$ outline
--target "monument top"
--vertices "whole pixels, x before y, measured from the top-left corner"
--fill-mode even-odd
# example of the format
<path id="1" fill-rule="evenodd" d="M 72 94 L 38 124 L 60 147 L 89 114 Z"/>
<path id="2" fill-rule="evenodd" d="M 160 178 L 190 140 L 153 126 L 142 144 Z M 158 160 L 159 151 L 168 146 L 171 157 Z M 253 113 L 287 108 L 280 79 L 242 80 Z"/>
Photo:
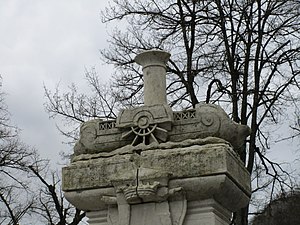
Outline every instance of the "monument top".
<path id="1" fill-rule="evenodd" d="M 147 145 L 152 144 L 158 144 L 166 142 L 181 142 L 188 139 L 201 139 L 209 137 L 215 137 L 220 138 L 230 143 L 237 152 L 243 146 L 245 139 L 250 133 L 250 127 L 233 122 L 224 111 L 223 109 L 216 105 L 210 104 L 198 104 L 195 109 L 183 111 L 175 112 L 167 105 L 166 90 L 166 64 L 170 57 L 169 53 L 159 50 L 151 50 L 142 53 L 136 56 L 135 61 L 143 67 L 144 85 L 144 95 L 145 105 L 131 109 L 127 109 L 121 110 L 116 120 L 105 121 L 95 120 L 84 123 L 81 127 L 80 134 L 80 138 L 75 147 L 75 155 L 102 153 L 105 152 L 112 152 L 124 146 L 128 145 L 135 146 L 141 144 Z"/>
<path id="2" fill-rule="evenodd" d="M 130 109 L 121 110 L 116 120 L 103 121 L 99 120 L 88 121 L 81 126 L 80 133 L 80 138 L 74 148 L 74 156 L 70 165 L 63 168 L 63 188 L 66 198 L 79 209 L 86 211 L 89 218 L 89 224 L 123 225 L 195 225 L 229 225 L 231 214 L 248 204 L 251 193 L 250 184 L 250 175 L 236 153 L 243 144 L 249 133 L 249 127 L 233 122 L 219 106 L 211 104 L 198 104 L 195 109 L 175 112 L 167 105 L 166 94 L 166 64 L 171 54 L 157 50 L 143 52 L 135 58 L 136 62 L 143 66 L 145 105 Z"/>

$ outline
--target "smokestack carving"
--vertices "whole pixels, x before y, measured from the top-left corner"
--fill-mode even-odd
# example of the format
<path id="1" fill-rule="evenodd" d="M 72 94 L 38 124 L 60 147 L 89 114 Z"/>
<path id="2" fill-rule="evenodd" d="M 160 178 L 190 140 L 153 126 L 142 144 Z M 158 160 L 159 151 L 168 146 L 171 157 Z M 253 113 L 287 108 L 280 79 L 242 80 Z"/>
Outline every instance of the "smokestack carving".
<path id="1" fill-rule="evenodd" d="M 144 83 L 144 105 L 148 106 L 160 104 L 167 104 L 166 93 L 166 64 L 170 57 L 169 53 L 159 50 L 149 50 L 151 51 L 146 51 L 140 54 L 135 57 L 135 62 L 142 66 L 143 71 Z"/>

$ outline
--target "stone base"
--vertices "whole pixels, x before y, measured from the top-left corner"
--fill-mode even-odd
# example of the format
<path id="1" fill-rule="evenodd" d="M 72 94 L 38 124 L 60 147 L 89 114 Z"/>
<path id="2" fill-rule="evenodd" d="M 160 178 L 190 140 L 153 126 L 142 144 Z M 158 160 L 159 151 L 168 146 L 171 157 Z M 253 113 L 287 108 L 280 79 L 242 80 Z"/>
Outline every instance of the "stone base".
<path id="1" fill-rule="evenodd" d="M 87 216 L 89 219 L 89 225 L 162 225 L 229 225 L 230 223 L 231 213 L 214 200 L 212 199 L 206 199 L 208 200 L 196 201 L 192 201 L 187 203 L 181 202 L 172 202 L 150 203 L 131 205 L 127 210 L 123 211 L 123 216 L 118 212 L 118 208 L 113 207 L 106 210 L 99 211 L 87 212 Z M 125 214 L 128 210 L 129 215 Z"/>

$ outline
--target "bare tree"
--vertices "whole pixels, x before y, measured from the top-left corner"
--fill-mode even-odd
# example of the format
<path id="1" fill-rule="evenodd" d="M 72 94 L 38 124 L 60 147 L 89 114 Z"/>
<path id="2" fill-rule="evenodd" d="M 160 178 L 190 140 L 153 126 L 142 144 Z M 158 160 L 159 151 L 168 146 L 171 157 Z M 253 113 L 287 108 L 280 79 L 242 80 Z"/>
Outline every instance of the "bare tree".
<path id="1" fill-rule="evenodd" d="M 252 224 L 255 225 L 298 225 L 300 222 L 300 217 L 299 213 L 300 207 L 300 196 L 299 191 L 296 191 L 292 192 L 284 193 L 278 196 L 268 204 L 265 207 L 261 212 L 257 213 L 253 219 Z"/>
<path id="2" fill-rule="evenodd" d="M 40 169 L 37 165 L 28 166 L 30 169 L 37 178 L 42 185 L 39 191 L 38 200 L 37 204 L 33 208 L 32 206 L 32 211 L 36 213 L 42 217 L 48 225 L 76 225 L 80 223 L 85 216 L 85 213 L 80 210 L 75 208 L 69 203 L 65 199 L 62 192 L 60 184 L 60 179 L 57 173 L 51 173 L 52 177 L 52 181 L 48 181 L 47 177 L 43 176 L 44 170 L 40 171 Z"/>
<path id="3" fill-rule="evenodd" d="M 242 124 L 248 124 L 251 128 L 251 135 L 244 148 L 240 150 L 240 157 L 251 174 L 255 165 L 255 152 L 267 173 L 271 175 L 273 181 L 285 182 L 279 175 L 282 171 L 280 165 L 270 161 L 263 155 L 268 146 L 268 124 L 277 124 L 283 112 L 282 108 L 298 100 L 299 84 L 299 16 L 300 5 L 298 1 L 234 1 L 230 0 L 216 1 L 186 1 L 182 0 L 174 1 L 131 1 L 121 0 L 115 2 L 115 6 L 104 11 L 104 22 L 127 19 L 129 28 L 124 32 L 119 31 L 113 36 L 110 49 L 102 51 L 102 55 L 107 61 L 123 69 L 123 73 L 119 75 L 115 86 L 125 89 L 122 93 L 128 93 L 124 100 L 139 92 L 139 86 L 130 92 L 132 88 L 122 84 L 123 80 L 142 84 L 139 72 L 131 63 L 134 55 L 140 51 L 154 48 L 165 49 L 173 53 L 169 65 L 169 84 L 168 88 L 172 105 L 185 102 L 194 107 L 203 97 L 203 93 L 199 87 L 206 83 L 208 87 L 206 101 L 218 103 L 231 110 L 233 120 Z M 247 224 L 247 207 L 239 213 L 236 224 Z M 211 90 L 215 82 L 218 89 Z"/>
<path id="4" fill-rule="evenodd" d="M 55 177 L 55 172 L 52 176 L 52 182 L 48 182 L 47 170 L 49 170 L 48 161 L 40 158 L 36 150 L 26 145 L 20 141 L 18 128 L 11 125 L 9 114 L 7 107 L 4 101 L 5 94 L 0 91 L 0 224 L 17 225 L 25 221 L 35 221 L 39 218 L 44 218 L 44 221 L 54 225 L 77 225 L 85 217 L 84 213 L 67 203 L 64 198 L 60 189 L 60 180 Z"/>
<path id="5" fill-rule="evenodd" d="M 24 215 L 30 212 L 31 207 L 34 203 L 33 194 L 29 188 L 29 181 L 21 178 L 24 176 L 26 177 L 28 173 L 27 165 L 31 164 L 33 161 L 39 164 L 41 160 L 37 159 L 37 154 L 35 150 L 30 148 L 20 141 L 18 134 L 18 129 L 14 126 L 11 125 L 9 118 L 9 113 L 6 105 L 4 101 L 5 94 L 0 91 L 0 206 L 1 210 L 0 217 L 0 222 L 13 225 L 17 225 Z M 0 87 L 2 86 L 2 82 L 0 80 Z"/>
<path id="6" fill-rule="evenodd" d="M 169 96 L 169 104 L 176 108 L 194 107 L 200 101 L 210 102 L 222 105 L 229 113 L 234 121 L 251 126 L 251 134 L 243 148 L 239 150 L 239 154 L 247 169 L 256 178 L 264 172 L 269 178 L 255 182 L 254 193 L 271 184 L 273 191 L 276 184 L 283 185 L 291 185 L 288 181 L 289 175 L 282 169 L 281 164 L 269 160 L 265 154 L 270 145 L 269 137 L 271 128 L 277 127 L 285 117 L 288 107 L 299 102 L 300 46 L 300 2 L 296 0 L 219 0 L 215 1 L 171 0 L 162 1 L 154 0 L 114 0 L 113 6 L 106 9 L 103 13 L 103 22 L 125 21 L 126 29 L 120 30 L 116 29 L 111 36 L 109 48 L 101 51 L 103 59 L 117 68 L 112 86 L 113 90 L 112 95 L 108 97 L 113 99 L 113 106 L 117 100 L 124 105 L 137 105 L 142 103 L 143 78 L 139 67 L 133 63 L 133 59 L 138 52 L 155 48 L 169 51 L 172 55 L 168 65 L 168 83 L 167 92 Z M 72 120 L 86 114 L 76 110 L 82 108 L 75 105 L 76 101 L 68 102 L 67 96 L 61 95 L 53 96 L 46 90 L 48 101 L 46 108 L 53 116 L 59 115 Z M 247 217 L 249 208 L 247 207 L 235 214 L 233 224 L 246 225 L 248 221 Z M 109 101 L 105 101 L 104 92 L 99 91 L 92 100 L 82 96 L 81 100 L 93 102 L 98 98 L 108 112 L 112 112 Z M 91 110 L 96 113 L 93 117 L 105 117 L 105 110 L 99 111 Z M 88 79 L 93 88 L 100 87 L 97 81 Z M 68 109 L 73 109 L 70 113 L 62 114 Z"/>
<path id="7" fill-rule="evenodd" d="M 68 91 L 65 93 L 60 93 L 60 89 L 59 84 L 53 92 L 45 86 L 44 87 L 46 100 L 45 107 L 51 118 L 57 118 L 55 117 L 63 118 L 63 126 L 57 126 L 60 133 L 68 138 L 70 144 L 74 144 L 74 140 L 78 139 L 79 127 L 81 123 L 88 120 L 97 118 L 100 119 L 112 119 L 116 118 L 117 111 L 120 106 L 120 102 L 117 101 L 116 97 L 111 94 L 111 88 L 107 85 L 101 83 L 94 68 L 89 71 L 87 69 L 85 77 L 88 85 L 92 92 L 88 94 L 79 92 L 75 84 L 71 84 Z"/>

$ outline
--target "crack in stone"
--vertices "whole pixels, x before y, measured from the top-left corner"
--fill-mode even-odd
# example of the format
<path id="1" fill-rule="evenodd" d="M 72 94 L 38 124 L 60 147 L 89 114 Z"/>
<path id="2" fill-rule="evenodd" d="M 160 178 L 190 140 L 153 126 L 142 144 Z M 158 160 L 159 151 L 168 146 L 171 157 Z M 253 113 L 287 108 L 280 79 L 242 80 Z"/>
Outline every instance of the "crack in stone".
<path id="1" fill-rule="evenodd" d="M 141 202 L 142 203 L 143 203 L 143 199 L 139 196 L 138 190 L 139 182 L 139 169 L 138 167 L 137 171 L 136 175 L 137 173 L 136 180 L 136 194 L 137 196 Z"/>

